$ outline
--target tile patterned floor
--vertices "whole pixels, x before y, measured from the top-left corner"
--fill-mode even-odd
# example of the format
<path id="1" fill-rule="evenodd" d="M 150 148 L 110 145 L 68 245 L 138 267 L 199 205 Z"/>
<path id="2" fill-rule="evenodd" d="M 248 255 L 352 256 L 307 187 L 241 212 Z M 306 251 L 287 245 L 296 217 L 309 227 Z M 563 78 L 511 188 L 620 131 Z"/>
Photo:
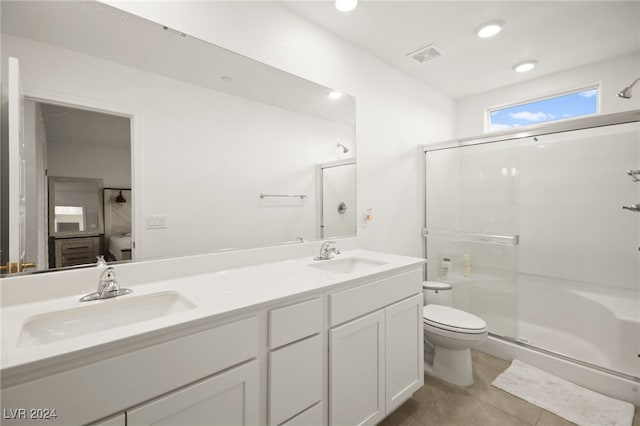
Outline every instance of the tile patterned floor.
<path id="1" fill-rule="evenodd" d="M 511 364 L 508 362 L 477 351 L 472 351 L 474 378 L 474 384 L 469 387 L 461 387 L 449 384 L 425 375 L 425 385 L 420 389 L 406 402 L 382 422 L 379 426 L 552 426 L 569 426 L 574 424 L 558 416 L 492 386 L 491 382 Z M 640 408 L 636 407 L 633 426 L 640 426 Z"/>

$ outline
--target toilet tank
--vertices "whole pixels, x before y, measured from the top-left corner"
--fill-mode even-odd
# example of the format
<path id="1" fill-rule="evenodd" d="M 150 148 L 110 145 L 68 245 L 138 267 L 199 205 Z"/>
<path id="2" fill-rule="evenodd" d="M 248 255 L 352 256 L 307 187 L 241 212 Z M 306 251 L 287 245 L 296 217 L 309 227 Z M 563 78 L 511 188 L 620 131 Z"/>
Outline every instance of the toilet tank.
<path id="1" fill-rule="evenodd" d="M 425 281 L 423 284 L 423 293 L 424 305 L 433 304 L 442 305 L 452 307 L 452 286 L 447 283 L 435 281 Z"/>

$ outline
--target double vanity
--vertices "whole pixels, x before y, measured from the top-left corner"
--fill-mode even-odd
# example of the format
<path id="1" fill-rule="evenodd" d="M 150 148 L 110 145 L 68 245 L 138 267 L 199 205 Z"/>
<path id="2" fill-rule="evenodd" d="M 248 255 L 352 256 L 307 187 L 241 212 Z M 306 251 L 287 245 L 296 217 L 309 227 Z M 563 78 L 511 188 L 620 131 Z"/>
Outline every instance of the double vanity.
<path id="1" fill-rule="evenodd" d="M 336 425 L 377 424 L 423 385 L 422 278 L 423 260 L 355 249 L 323 261 L 297 255 L 241 266 L 235 254 L 210 255 L 115 266 L 117 281 L 134 292 L 123 296 L 80 303 L 80 297 L 95 290 L 102 268 L 93 268 L 11 278 L 2 281 L 2 424 L 39 424 L 149 425 L 153 424 L 266 425 Z"/>

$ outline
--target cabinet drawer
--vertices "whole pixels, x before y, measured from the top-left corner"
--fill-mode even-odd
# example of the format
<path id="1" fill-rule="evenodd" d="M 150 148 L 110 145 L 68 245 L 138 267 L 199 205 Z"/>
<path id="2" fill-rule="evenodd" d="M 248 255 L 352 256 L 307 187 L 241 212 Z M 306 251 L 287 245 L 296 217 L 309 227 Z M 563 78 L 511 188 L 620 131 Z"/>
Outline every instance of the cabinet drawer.
<path id="1" fill-rule="evenodd" d="M 77 254 L 69 254 L 61 256 L 61 266 L 71 266 L 80 264 L 84 264 L 95 263 L 97 257 L 92 254 L 94 253 L 79 253 Z"/>
<path id="2" fill-rule="evenodd" d="M 55 239 L 55 263 L 57 267 L 71 266 L 81 264 L 90 264 L 96 262 L 96 257 L 100 251 L 100 237 L 83 237 L 81 238 Z"/>
<path id="3" fill-rule="evenodd" d="M 335 326 L 373 311 L 415 294 L 421 293 L 422 273 L 422 269 L 418 269 L 406 273 L 377 281 L 329 295 L 330 313 L 330 327 Z"/>
<path id="4" fill-rule="evenodd" d="M 288 306 L 269 311 L 269 348 L 273 349 L 320 332 L 323 326 L 323 302 L 321 297 Z"/>
<path id="5" fill-rule="evenodd" d="M 89 238 L 72 239 L 64 240 L 60 240 L 60 248 L 63 255 L 66 255 L 76 253 L 93 253 L 98 243 L 97 238 Z"/>
<path id="6" fill-rule="evenodd" d="M 271 352 L 269 356 L 269 425 L 277 425 L 306 409 L 322 399 L 323 385 L 323 348 L 321 334 Z"/>
<path id="7" fill-rule="evenodd" d="M 323 426 L 323 402 L 316 403 L 317 404 L 284 423 L 280 426 Z"/>

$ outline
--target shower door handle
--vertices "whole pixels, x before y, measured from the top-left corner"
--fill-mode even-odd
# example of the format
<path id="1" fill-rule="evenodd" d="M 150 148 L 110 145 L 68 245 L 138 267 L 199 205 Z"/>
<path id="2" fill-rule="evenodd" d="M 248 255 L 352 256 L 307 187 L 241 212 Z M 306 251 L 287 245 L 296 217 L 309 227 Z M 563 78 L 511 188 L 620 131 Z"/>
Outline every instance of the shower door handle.
<path id="1" fill-rule="evenodd" d="M 633 204 L 628 206 L 624 206 L 621 208 L 628 210 L 638 212 L 640 212 L 640 204 Z"/>

